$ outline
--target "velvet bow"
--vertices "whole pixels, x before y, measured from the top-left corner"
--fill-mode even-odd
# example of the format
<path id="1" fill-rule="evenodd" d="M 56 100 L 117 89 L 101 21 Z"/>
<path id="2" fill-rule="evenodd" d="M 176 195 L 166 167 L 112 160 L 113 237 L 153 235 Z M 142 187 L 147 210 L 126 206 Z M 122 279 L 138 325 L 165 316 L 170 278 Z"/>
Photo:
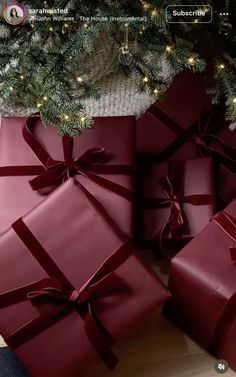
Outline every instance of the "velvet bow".
<path id="1" fill-rule="evenodd" d="M 161 178 L 159 182 L 166 196 L 166 199 L 159 199 L 159 208 L 164 207 L 170 207 L 170 213 L 169 217 L 167 221 L 164 225 L 164 228 L 169 227 L 167 228 L 171 230 L 175 230 L 181 227 L 184 223 L 184 217 L 185 219 L 184 213 L 183 204 L 187 203 L 198 206 L 199 205 L 206 205 L 212 203 L 212 196 L 210 195 L 202 194 L 185 196 L 183 192 L 176 192 L 174 180 L 168 175 Z"/>
<path id="2" fill-rule="evenodd" d="M 33 190 L 38 190 L 52 185 L 59 184 L 66 180 L 70 177 L 80 174 L 85 176 L 90 177 L 89 170 L 96 164 L 102 164 L 108 161 L 108 156 L 104 148 L 93 148 L 89 149 L 79 157 L 73 160 L 73 138 L 65 135 L 62 139 L 64 155 L 64 161 L 58 161 L 54 160 L 49 156 L 46 163 L 44 172 L 30 181 L 31 186 Z"/>

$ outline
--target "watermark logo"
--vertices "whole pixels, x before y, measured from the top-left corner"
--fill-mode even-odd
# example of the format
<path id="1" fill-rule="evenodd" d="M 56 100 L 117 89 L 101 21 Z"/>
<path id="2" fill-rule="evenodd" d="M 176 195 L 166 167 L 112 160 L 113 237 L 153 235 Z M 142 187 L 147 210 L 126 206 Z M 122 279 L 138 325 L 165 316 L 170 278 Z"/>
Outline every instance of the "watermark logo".
<path id="1" fill-rule="evenodd" d="M 6 22 L 12 25 L 17 25 L 21 24 L 24 20 L 26 15 L 25 14 L 25 10 L 23 5 L 19 3 L 13 2 L 11 2 L 5 7 L 3 12 L 3 16 Z"/>

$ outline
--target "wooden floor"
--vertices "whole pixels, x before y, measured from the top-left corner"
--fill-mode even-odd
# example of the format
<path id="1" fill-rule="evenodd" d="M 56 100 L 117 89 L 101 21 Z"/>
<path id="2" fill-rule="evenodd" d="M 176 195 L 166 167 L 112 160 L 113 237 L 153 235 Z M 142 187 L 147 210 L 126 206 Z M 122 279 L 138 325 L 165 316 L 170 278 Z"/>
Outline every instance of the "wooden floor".
<path id="1" fill-rule="evenodd" d="M 120 361 L 119 365 L 107 376 L 114 377 L 216 377 L 220 375 L 214 369 L 216 360 L 210 356 L 172 324 L 162 317 L 160 310 L 148 318 L 141 328 L 124 342 L 118 344 L 113 348 Z M 223 375 L 226 377 L 236 377 L 235 371 L 229 370 Z M 0 346 L 5 345 L 0 337 Z M 158 271 L 159 275 L 166 279 L 164 275 Z"/>

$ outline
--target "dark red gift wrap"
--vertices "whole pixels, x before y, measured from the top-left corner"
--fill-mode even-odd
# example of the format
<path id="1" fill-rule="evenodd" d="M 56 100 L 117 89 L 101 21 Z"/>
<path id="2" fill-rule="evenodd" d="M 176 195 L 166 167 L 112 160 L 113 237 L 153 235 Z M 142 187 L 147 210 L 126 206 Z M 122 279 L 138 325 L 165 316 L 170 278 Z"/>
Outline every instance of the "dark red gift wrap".
<path id="1" fill-rule="evenodd" d="M 199 74 L 195 74 L 189 71 L 185 71 L 174 80 L 167 92 L 163 101 L 158 101 L 151 106 L 137 121 L 137 148 L 138 154 L 146 156 L 160 156 L 167 157 L 183 144 L 189 136 L 193 134 L 196 127 L 196 123 L 199 119 L 203 111 L 207 113 L 211 111 L 211 103 L 210 98 L 206 95 L 203 76 Z M 192 148 L 188 144 L 181 153 L 180 158 L 185 159 L 193 157 L 189 152 Z"/>
<path id="2" fill-rule="evenodd" d="M 137 147 L 141 162 L 149 161 L 184 160 L 196 158 L 204 156 L 211 156 L 217 168 L 217 188 L 220 196 L 224 203 L 228 204 L 236 195 L 236 131 L 230 131 L 229 127 L 229 123 L 224 120 L 225 116 L 224 111 L 221 107 L 211 107 L 209 98 L 205 92 L 205 84 L 202 75 L 194 74 L 190 72 L 185 72 L 174 80 L 162 102 L 158 101 L 149 108 L 145 114 L 138 119 L 137 124 Z"/>
<path id="3" fill-rule="evenodd" d="M 74 138 L 66 137 L 60 137 L 54 127 L 43 128 L 38 116 L 27 118 L 1 118 L 0 145 L 0 204 L 1 208 L 0 223 L 0 233 L 11 225 L 11 223 L 24 214 L 45 198 L 46 194 L 71 176 L 76 176 L 80 183 L 106 207 L 109 213 L 124 231 L 131 233 L 133 224 L 133 200 L 134 180 L 133 175 L 135 156 L 135 122 L 133 116 L 121 117 L 104 117 L 95 119 L 94 129 L 85 131 L 82 135 Z"/>
<path id="4" fill-rule="evenodd" d="M 177 255 L 172 261 L 171 265 L 169 287 L 173 295 L 170 305 L 166 305 L 164 312 L 167 316 L 179 325 L 199 344 L 219 359 L 223 359 L 227 361 L 233 369 L 236 369 L 236 265 L 236 200 L 234 200 L 225 210 L 214 216 L 208 226 Z"/>
<path id="5" fill-rule="evenodd" d="M 80 183 L 71 178 L 25 216 L 16 221 L 0 238 L 0 332 L 8 345 L 13 349 L 21 362 L 25 365 L 32 377 L 74 377 L 85 374 L 92 361 L 112 369 L 118 362 L 111 348 L 115 341 L 123 339 L 127 333 L 139 325 L 143 318 L 169 298 L 167 290 L 153 272 L 148 270 L 140 261 L 127 235 L 120 231 L 100 204 L 84 188 Z"/>
<path id="6" fill-rule="evenodd" d="M 139 201 L 141 214 L 138 226 L 139 230 L 139 238 L 144 245 L 154 246 L 161 249 L 165 246 L 178 248 L 178 242 L 180 247 L 191 239 L 197 234 L 207 225 L 215 210 L 215 199 L 213 165 L 211 158 L 203 158 L 199 159 L 182 161 L 171 161 L 167 162 L 150 164 L 148 169 L 143 172 L 141 193 L 142 197 Z"/>

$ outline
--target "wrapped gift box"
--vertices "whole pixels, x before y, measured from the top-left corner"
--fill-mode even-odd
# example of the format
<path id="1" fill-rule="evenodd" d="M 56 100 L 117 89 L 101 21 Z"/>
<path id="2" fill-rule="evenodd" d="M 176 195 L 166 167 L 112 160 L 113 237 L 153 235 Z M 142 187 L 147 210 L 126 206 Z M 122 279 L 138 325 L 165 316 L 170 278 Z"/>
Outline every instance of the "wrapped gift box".
<path id="1" fill-rule="evenodd" d="M 29 127 L 24 133 L 25 140 L 21 134 L 27 118 L 9 118 L 3 117 L 1 121 L 0 140 L 0 202 L 1 209 L 0 222 L 0 233 L 11 225 L 11 223 L 24 214 L 45 198 L 46 189 L 36 187 L 45 185 L 45 181 L 57 185 L 64 179 L 66 174 L 73 175 L 78 173 L 77 178 L 107 209 L 109 213 L 123 230 L 127 232 L 132 232 L 133 222 L 133 207 L 132 194 L 134 190 L 134 182 L 133 173 L 135 157 L 135 122 L 133 116 L 125 117 L 108 117 L 96 118 L 94 128 L 86 131 L 81 135 L 72 139 L 74 146 L 68 145 L 67 157 L 63 151 L 63 139 L 58 135 L 54 127 L 43 128 L 38 117 L 28 118 Z M 37 181 L 34 186 L 35 191 L 31 188 L 29 181 L 46 171 L 46 175 Z M 66 168 L 61 162 L 65 161 L 66 156 L 68 160 Z M 95 186 L 93 181 L 98 182 Z M 42 159 L 43 163 L 38 157 Z"/>
<path id="2" fill-rule="evenodd" d="M 202 158 L 200 159 L 181 161 L 176 161 L 153 164 L 149 164 L 149 169 L 146 168 L 139 183 L 140 194 L 142 198 L 138 200 L 140 204 L 141 215 L 137 216 L 140 220 L 137 226 L 137 237 L 140 238 L 140 243 L 145 247 L 151 246 L 157 248 L 161 248 L 166 245 L 175 249 L 184 245 L 203 229 L 208 223 L 215 211 L 214 171 L 211 158 Z"/>
<path id="3" fill-rule="evenodd" d="M 110 348 L 113 343 L 124 338 L 128 332 L 139 326 L 143 318 L 169 298 L 167 290 L 154 273 L 145 267 L 135 252 L 129 238 L 119 229 L 100 204 L 85 190 L 81 184 L 71 178 L 25 216 L 16 221 L 0 238 L 1 258 L 0 267 L 1 271 L 0 286 L 0 331 L 7 344 L 11 346 L 32 377 L 72 377 L 85 375 L 92 360 L 105 369 L 106 365 L 112 368 L 116 363 L 116 359 Z"/>
<path id="4" fill-rule="evenodd" d="M 192 135 L 197 128 L 197 123 L 203 112 L 209 113 L 211 109 L 211 102 L 205 91 L 203 75 L 193 73 L 189 71 L 185 71 L 176 78 L 168 90 L 163 101 L 158 101 L 149 108 L 137 121 L 137 150 L 140 155 L 152 157 L 161 155 L 164 157 L 168 156 L 175 151 L 183 144 L 186 139 L 183 135 Z M 179 156 L 182 159 L 193 158 L 196 156 L 191 152 L 193 148 L 191 144 L 186 143 Z"/>
<path id="5" fill-rule="evenodd" d="M 164 312 L 166 316 L 176 323 L 199 344 L 219 359 L 223 359 L 227 361 L 233 369 L 236 369 L 236 318 L 235 314 L 236 302 L 236 281 L 235 277 L 236 269 L 236 199 L 224 211 L 217 214 L 203 231 L 182 250 L 176 257 L 172 259 L 170 275 L 169 287 L 173 295 L 170 305 L 166 305 Z"/>

